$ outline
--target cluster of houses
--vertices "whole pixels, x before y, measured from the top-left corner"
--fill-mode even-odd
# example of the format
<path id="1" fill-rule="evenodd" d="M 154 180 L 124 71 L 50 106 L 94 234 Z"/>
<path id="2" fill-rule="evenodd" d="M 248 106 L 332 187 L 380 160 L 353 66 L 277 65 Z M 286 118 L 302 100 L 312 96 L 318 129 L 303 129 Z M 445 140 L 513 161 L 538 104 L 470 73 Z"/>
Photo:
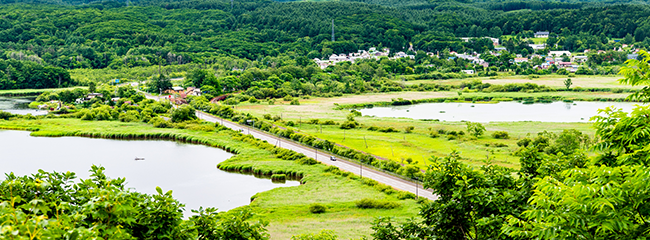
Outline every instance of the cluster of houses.
<path id="1" fill-rule="evenodd" d="M 322 59 L 317 58 L 313 59 L 320 68 L 324 69 L 331 65 L 334 65 L 340 62 L 353 62 L 363 59 L 378 59 L 382 57 L 388 57 L 391 51 L 387 48 L 384 48 L 380 51 L 373 47 L 368 50 L 359 50 L 355 53 L 341 54 L 333 54 L 327 59 Z M 413 59 L 416 57 L 413 55 L 409 55 L 404 52 L 397 52 L 391 59 L 408 58 Z M 412 47 L 408 49 L 412 51 Z"/>
<path id="2" fill-rule="evenodd" d="M 536 69 L 548 69 L 552 64 L 560 68 L 564 68 L 571 72 L 577 71 L 579 64 L 587 61 L 587 56 L 573 56 L 571 52 L 567 51 L 551 51 L 546 55 L 533 54 L 528 57 L 524 57 L 519 54 L 513 59 L 513 63 L 518 64 L 529 63 L 532 59 L 537 58 L 544 60 L 543 64 L 532 66 Z M 481 54 L 461 54 L 454 52 L 450 52 L 450 54 L 456 56 L 449 59 L 459 58 L 464 59 L 475 64 L 483 66 L 485 68 L 489 67 L 489 64 L 481 58 Z M 499 56 L 500 52 L 490 52 L 491 55 Z M 468 74 L 473 74 L 473 71 L 468 70 L 466 71 L 462 71 Z"/>
<path id="3" fill-rule="evenodd" d="M 89 93 L 83 98 L 77 98 L 75 101 L 76 104 L 82 104 L 84 102 L 92 100 L 94 98 L 102 98 L 103 96 L 103 94 L 101 93 Z"/>
<path id="4" fill-rule="evenodd" d="M 173 87 L 170 89 L 164 91 L 164 93 L 168 95 L 163 97 L 165 98 L 163 99 L 167 99 L 176 104 L 187 104 L 187 101 L 185 99 L 189 96 L 201 96 L 202 91 L 198 88 L 193 87 L 189 87 L 186 89 L 182 87 L 178 87 Z"/>
<path id="5" fill-rule="evenodd" d="M 519 54 L 513 59 L 513 63 L 518 64 L 527 63 L 536 58 L 542 59 L 543 63 L 532 67 L 536 69 L 548 69 L 551 65 L 568 70 L 570 72 L 576 72 L 580 64 L 586 62 L 588 58 L 587 54 L 590 50 L 585 50 L 583 55 L 573 55 L 568 51 L 551 51 L 546 55 L 533 54 L 525 58 Z M 317 58 L 313 59 L 318 65 L 322 69 L 340 62 L 348 61 L 353 63 L 358 60 L 363 59 L 378 59 L 381 57 L 388 57 L 390 53 L 389 48 L 384 48 L 380 52 L 375 48 L 371 48 L 367 51 L 361 50 L 355 53 L 343 54 L 333 54 L 327 59 L 322 60 Z M 474 64 L 483 66 L 485 68 L 489 67 L 489 63 L 482 59 L 480 54 L 457 53 L 452 51 L 449 60 L 457 58 L 464 59 Z M 490 39 L 496 49 L 488 54 L 499 56 L 501 51 L 508 51 L 505 47 L 500 46 L 499 38 L 483 37 Z M 414 60 L 415 55 L 410 55 L 403 52 L 397 52 L 390 59 L 409 58 Z M 547 31 L 539 31 L 534 34 L 535 38 L 548 38 L 551 33 Z M 547 44 L 527 44 L 534 50 L 541 50 L 546 49 Z M 638 57 L 637 50 L 628 55 L 628 59 L 634 59 Z M 470 37 L 460 37 L 463 41 L 468 42 L 474 38 Z M 616 51 L 624 51 L 623 48 L 628 47 L 625 43 L 621 48 L 613 49 Z M 468 74 L 473 74 L 475 70 L 462 70 Z M 430 56 L 437 56 L 438 54 L 427 52 L 426 54 Z M 408 51 L 414 51 L 411 44 Z M 598 54 L 606 52 L 599 49 Z"/>

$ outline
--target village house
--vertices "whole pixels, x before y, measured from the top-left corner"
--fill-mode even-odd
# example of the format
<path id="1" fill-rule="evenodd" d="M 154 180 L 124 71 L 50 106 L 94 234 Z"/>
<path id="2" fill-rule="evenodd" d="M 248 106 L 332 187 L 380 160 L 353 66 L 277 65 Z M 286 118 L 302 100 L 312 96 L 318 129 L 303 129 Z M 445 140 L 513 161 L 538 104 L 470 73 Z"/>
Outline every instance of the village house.
<path id="1" fill-rule="evenodd" d="M 182 87 L 173 87 L 170 89 L 165 90 L 165 93 L 173 94 L 174 93 L 182 93 L 185 89 Z"/>
<path id="2" fill-rule="evenodd" d="M 546 63 L 542 63 L 541 65 L 536 65 L 532 68 L 537 69 L 548 69 L 551 65 L 550 63 L 544 62 Z"/>
<path id="3" fill-rule="evenodd" d="M 546 44 L 529 44 L 530 47 L 534 50 L 542 50 L 546 48 Z"/>
<path id="4" fill-rule="evenodd" d="M 514 63 L 521 63 L 530 61 L 527 59 L 529 58 L 514 58 Z"/>
<path id="5" fill-rule="evenodd" d="M 198 88 L 192 87 L 188 87 L 186 91 L 185 92 L 186 96 L 201 96 L 201 90 Z"/>
<path id="6" fill-rule="evenodd" d="M 571 57 L 571 52 L 569 51 L 550 51 L 548 55 L 551 56 L 557 57 L 561 57 L 565 55 L 568 57 Z"/>
<path id="7" fill-rule="evenodd" d="M 103 97 L 103 94 L 101 93 L 89 93 L 86 98 L 86 100 L 88 100 L 92 99 L 96 97 L 101 98 Z"/>
<path id="8" fill-rule="evenodd" d="M 90 93 L 85 96 L 87 97 L 79 98 L 75 99 L 75 103 L 77 104 L 81 104 L 94 98 L 103 98 L 103 94 L 101 93 Z"/>
<path id="9" fill-rule="evenodd" d="M 416 57 L 413 55 L 409 55 L 403 52 L 398 52 L 398 54 L 397 52 L 393 58 L 389 58 L 391 59 L 408 58 L 413 59 Z"/>
<path id="10" fill-rule="evenodd" d="M 550 34 L 548 31 L 539 31 L 534 34 L 535 38 L 548 38 Z"/>
<path id="11" fill-rule="evenodd" d="M 382 52 L 377 51 L 375 47 L 369 49 L 369 51 L 361 50 L 357 50 L 359 51 L 355 53 L 343 54 L 332 54 L 327 60 L 323 59 L 315 58 L 312 60 L 322 69 L 324 69 L 331 65 L 334 65 L 340 62 L 348 61 L 353 63 L 357 60 L 362 59 L 378 59 L 381 57 L 388 57 L 390 51 L 388 48 L 384 48 Z"/>
<path id="12" fill-rule="evenodd" d="M 572 62 L 579 63 L 583 63 L 587 61 L 588 60 L 588 56 L 575 56 L 572 58 Z"/>

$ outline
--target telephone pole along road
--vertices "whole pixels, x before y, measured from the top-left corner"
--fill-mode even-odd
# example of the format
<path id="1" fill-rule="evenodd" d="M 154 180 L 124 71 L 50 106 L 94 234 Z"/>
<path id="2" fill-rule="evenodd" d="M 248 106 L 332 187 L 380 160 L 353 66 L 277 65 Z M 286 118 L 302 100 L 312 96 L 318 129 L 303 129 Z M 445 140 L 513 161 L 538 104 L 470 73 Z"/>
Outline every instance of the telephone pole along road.
<path id="1" fill-rule="evenodd" d="M 366 168 L 354 163 L 341 159 L 337 159 L 337 161 L 330 161 L 330 154 L 325 154 L 314 148 L 290 141 L 283 141 L 283 139 L 277 136 L 245 126 L 223 119 L 201 111 L 196 110 L 197 117 L 208 122 L 218 123 L 225 127 L 238 131 L 244 130 L 243 134 L 250 134 L 257 139 L 264 140 L 279 147 L 291 150 L 305 155 L 327 165 L 335 166 L 342 170 L 357 174 L 362 177 L 370 178 L 376 181 L 390 186 L 396 189 L 413 193 L 420 197 L 424 197 L 431 200 L 436 200 L 438 196 L 434 196 L 430 190 L 423 189 L 421 185 L 391 175 L 377 170 Z M 146 99 L 152 99 L 157 101 L 165 97 L 158 97 L 145 93 Z"/>
<path id="2" fill-rule="evenodd" d="M 277 136 L 247 126 L 243 126 L 238 124 L 197 110 L 196 114 L 200 119 L 211 122 L 220 124 L 235 131 L 240 131 L 244 134 L 249 134 L 258 139 L 267 141 L 268 143 L 303 154 L 327 165 L 335 166 L 342 170 L 357 174 L 360 176 L 369 178 L 397 189 L 410 192 L 420 197 L 424 197 L 434 201 L 436 198 L 431 191 L 423 189 L 421 185 L 402 179 L 380 171 L 363 167 L 355 163 L 340 159 L 333 161 L 329 160 L 331 155 L 320 152 L 314 148 L 283 139 Z"/>

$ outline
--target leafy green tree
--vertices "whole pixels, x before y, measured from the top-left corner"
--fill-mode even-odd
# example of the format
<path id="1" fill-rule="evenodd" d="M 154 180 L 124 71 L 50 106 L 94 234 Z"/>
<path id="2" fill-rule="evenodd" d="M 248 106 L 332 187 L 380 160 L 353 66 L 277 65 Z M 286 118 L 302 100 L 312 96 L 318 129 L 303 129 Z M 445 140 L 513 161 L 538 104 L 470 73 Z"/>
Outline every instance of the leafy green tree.
<path id="1" fill-rule="evenodd" d="M 171 114 L 171 118 L 172 122 L 179 122 L 196 119 L 197 117 L 195 113 L 195 109 L 192 107 L 188 105 L 182 105 L 172 110 Z"/>
<path id="2" fill-rule="evenodd" d="M 599 111 L 602 115 L 594 116 L 596 133 L 599 140 L 594 147 L 600 152 L 586 168 L 581 161 L 570 163 L 576 167 L 564 170 L 550 170 L 559 174 L 540 176 L 541 180 L 534 185 L 533 194 L 529 200 L 530 205 L 520 216 L 508 216 L 508 225 L 504 225 L 503 232 L 512 237 L 526 238 L 532 236 L 542 236 L 549 239 L 645 239 L 650 231 L 650 226 L 647 219 L 650 219 L 650 206 L 648 196 L 650 192 L 650 172 L 648 168 L 650 152 L 648 140 L 650 108 L 646 106 L 637 106 L 630 115 L 618 109 L 608 108 Z M 642 51 L 643 60 L 630 60 L 621 72 L 625 77 L 621 82 L 637 85 L 644 84 L 646 91 L 650 80 L 644 69 L 648 69 L 650 55 Z M 567 134 L 567 139 L 561 141 L 560 145 L 575 145 L 574 134 Z M 647 101 L 648 95 L 642 91 L 630 97 Z"/>
<path id="3" fill-rule="evenodd" d="M 644 239 L 650 231 L 647 220 L 650 216 L 650 202 L 647 197 L 650 192 L 650 168 L 640 165 L 618 167 L 594 166 L 584 169 L 573 169 L 562 172 L 558 179 L 551 177 L 546 177 L 535 185 L 536 191 L 529 201 L 532 206 L 522 214 L 524 220 L 513 217 L 508 218 L 509 226 L 504 227 L 504 232 L 513 237 L 519 237 L 542 236 L 546 239 Z"/>
<path id="4" fill-rule="evenodd" d="M 486 130 L 484 126 L 480 123 L 472 122 L 466 122 L 466 125 L 468 133 L 476 137 L 481 137 L 479 136 L 483 135 Z"/>
<path id="5" fill-rule="evenodd" d="M 169 78 L 163 74 L 160 74 L 160 75 L 149 82 L 148 87 L 148 91 L 153 93 L 164 92 L 164 91 L 172 88 L 172 84 Z"/>
<path id="6" fill-rule="evenodd" d="M 639 58 L 643 59 L 639 60 L 633 59 L 628 61 L 626 66 L 621 68 L 619 73 L 626 77 L 618 81 L 622 84 L 627 84 L 633 86 L 645 85 L 641 90 L 634 93 L 630 96 L 630 99 L 646 102 L 650 102 L 650 54 L 643 50 L 639 51 Z"/>
<path id="7" fill-rule="evenodd" d="M 90 93 L 94 93 L 96 90 L 96 83 L 94 82 L 90 82 L 88 86 L 89 87 L 88 90 Z"/>
<path id="8" fill-rule="evenodd" d="M 627 33 L 621 42 L 625 44 L 631 44 L 635 42 L 635 40 L 633 36 L 631 35 L 633 34 Z"/>
<path id="9" fill-rule="evenodd" d="M 525 196 L 518 192 L 516 180 L 511 174 L 510 169 L 489 164 L 482 167 L 480 171 L 474 169 L 460 162 L 458 153 L 454 152 L 444 159 L 434 158 L 424 178 L 424 187 L 432 189 L 438 199 L 423 205 L 420 214 L 423 221 L 413 220 L 399 226 L 394 225 L 389 219 L 383 218 L 377 219 L 372 226 L 375 231 L 372 235 L 377 239 L 427 239 L 435 237 L 443 239 L 499 239 L 506 238 L 499 229 L 509 214 L 518 214 L 525 201 Z"/>
<path id="10" fill-rule="evenodd" d="M 572 84 L 572 80 L 570 78 L 566 78 L 568 79 L 564 80 L 564 84 L 567 90 L 569 90 L 569 88 L 570 88 Z"/>

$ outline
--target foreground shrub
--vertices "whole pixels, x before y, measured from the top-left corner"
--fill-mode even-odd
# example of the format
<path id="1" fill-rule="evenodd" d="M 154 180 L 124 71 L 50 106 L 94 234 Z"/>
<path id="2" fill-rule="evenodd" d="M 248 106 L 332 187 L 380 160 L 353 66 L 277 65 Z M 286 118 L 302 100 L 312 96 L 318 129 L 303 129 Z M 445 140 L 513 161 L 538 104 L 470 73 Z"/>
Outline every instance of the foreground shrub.
<path id="1" fill-rule="evenodd" d="M 509 135 L 508 132 L 504 131 L 497 131 L 493 133 L 492 132 L 492 137 L 498 139 L 509 139 Z"/>
<path id="2" fill-rule="evenodd" d="M 184 205 L 172 197 L 172 191 L 163 192 L 158 186 L 155 194 L 145 194 L 129 190 L 125 185 L 126 178 L 110 179 L 104 173 L 104 167 L 92 166 L 90 179 L 77 180 L 75 173 L 40 172 L 26 176 L 18 176 L 8 173 L 5 180 L 0 182 L 0 218 L 3 228 L 0 234 L 0 239 L 216 239 L 268 239 L 265 228 L 267 222 L 255 223 L 248 221 L 253 215 L 244 207 L 240 211 L 218 212 L 216 208 L 192 210 L 196 214 L 187 220 L 183 219 Z"/>
<path id="3" fill-rule="evenodd" d="M 154 124 L 152 125 L 156 128 L 171 128 L 174 126 L 173 123 L 170 122 L 160 117 L 154 117 L 156 118 L 152 118 L 149 123 Z"/>
<path id="4" fill-rule="evenodd" d="M 183 105 L 173 110 L 172 109 L 171 118 L 172 122 L 179 122 L 196 119 L 195 109 L 192 107 L 188 105 Z"/>
<path id="5" fill-rule="evenodd" d="M 326 212 L 327 208 L 325 205 L 318 203 L 312 203 L 314 204 L 310 204 L 309 209 L 310 212 L 316 214 L 318 214 Z"/>
<path id="6" fill-rule="evenodd" d="M 2 111 L 0 111 L 0 119 L 7 120 L 10 118 L 16 116 L 13 114 L 8 112 Z"/>
<path id="7" fill-rule="evenodd" d="M 396 202 L 384 200 L 377 200 L 368 198 L 364 198 L 355 202 L 355 204 L 358 208 L 367 209 L 392 209 L 400 207 L 400 204 Z"/>
<path id="8" fill-rule="evenodd" d="M 292 236 L 291 240 L 336 240 L 339 238 L 334 233 L 332 230 L 322 230 L 320 233 L 316 234 L 304 234 Z"/>

